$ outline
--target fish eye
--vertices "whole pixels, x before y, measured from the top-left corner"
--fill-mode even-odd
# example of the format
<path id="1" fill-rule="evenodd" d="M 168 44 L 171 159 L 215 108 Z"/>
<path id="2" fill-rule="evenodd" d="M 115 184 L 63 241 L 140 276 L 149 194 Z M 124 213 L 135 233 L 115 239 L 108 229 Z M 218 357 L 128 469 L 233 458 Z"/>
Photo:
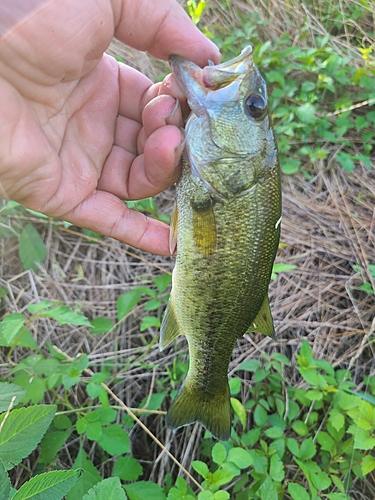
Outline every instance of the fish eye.
<path id="1" fill-rule="evenodd" d="M 251 117 L 255 119 L 261 118 L 264 114 L 267 107 L 267 102 L 264 96 L 257 94 L 252 94 L 246 98 L 245 103 L 246 108 Z"/>

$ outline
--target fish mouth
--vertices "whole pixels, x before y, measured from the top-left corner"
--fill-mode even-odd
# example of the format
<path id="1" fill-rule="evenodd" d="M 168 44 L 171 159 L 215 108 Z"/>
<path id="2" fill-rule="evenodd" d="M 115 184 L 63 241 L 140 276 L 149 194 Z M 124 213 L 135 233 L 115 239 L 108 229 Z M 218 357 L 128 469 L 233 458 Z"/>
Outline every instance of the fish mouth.
<path id="1" fill-rule="evenodd" d="M 179 56 L 175 55 L 170 57 L 169 62 L 173 72 L 177 79 L 182 91 L 187 98 L 190 107 L 195 114 L 199 116 L 205 113 L 205 102 L 207 95 L 224 88 L 228 88 L 228 92 L 225 92 L 225 99 L 228 99 L 231 95 L 234 100 L 239 87 L 243 79 L 250 73 L 256 70 L 253 60 L 251 46 L 247 46 L 237 57 L 229 61 L 216 65 L 209 61 L 207 66 L 202 69 L 194 63 Z M 220 98 L 220 100 L 224 98 L 223 94 Z"/>

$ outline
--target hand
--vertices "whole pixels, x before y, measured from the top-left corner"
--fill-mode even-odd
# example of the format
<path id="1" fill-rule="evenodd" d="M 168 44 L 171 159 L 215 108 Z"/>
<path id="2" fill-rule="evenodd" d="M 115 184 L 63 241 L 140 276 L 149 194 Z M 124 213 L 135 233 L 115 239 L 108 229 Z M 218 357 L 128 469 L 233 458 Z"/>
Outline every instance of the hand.
<path id="1" fill-rule="evenodd" d="M 0 6 L 0 77 L 0 197 L 14 200 L 29 208 L 115 238 L 138 248 L 163 255 L 169 255 L 169 227 L 127 208 L 122 199 L 138 199 L 155 195 L 175 182 L 180 174 L 179 160 L 182 152 L 181 111 L 174 97 L 181 97 L 169 78 L 164 85 L 154 84 L 143 75 L 104 54 L 113 36 L 130 46 L 166 60 L 174 52 L 203 66 L 209 58 L 218 63 L 219 53 L 216 47 L 199 32 L 175 0 L 104 0 L 100 2 L 93 0 L 36 0 L 31 4 L 40 6 L 31 12 L 30 2 L 20 3 L 22 12 L 11 8 L 12 0 L 3 0 Z"/>

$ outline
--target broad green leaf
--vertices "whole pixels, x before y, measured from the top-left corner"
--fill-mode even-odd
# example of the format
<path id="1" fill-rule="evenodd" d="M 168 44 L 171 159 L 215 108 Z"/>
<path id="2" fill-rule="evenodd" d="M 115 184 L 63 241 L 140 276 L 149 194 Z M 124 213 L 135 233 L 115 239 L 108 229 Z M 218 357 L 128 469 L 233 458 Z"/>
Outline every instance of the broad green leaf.
<path id="1" fill-rule="evenodd" d="M 257 405 L 254 412 L 254 420 L 257 426 L 262 427 L 264 427 L 267 422 L 267 414 L 264 408 L 259 404 L 257 404 Z"/>
<path id="2" fill-rule="evenodd" d="M 332 482 L 329 476 L 323 471 L 318 472 L 320 473 L 312 473 L 311 476 L 311 481 L 316 488 L 317 490 L 322 491 L 330 487 L 332 483 Z"/>
<path id="3" fill-rule="evenodd" d="M 142 287 L 138 287 L 134 289 L 124 293 L 118 297 L 117 302 L 117 312 L 118 320 L 120 321 L 128 315 L 132 309 L 136 306 L 140 299 L 142 294 Z"/>
<path id="4" fill-rule="evenodd" d="M 38 475 L 32 478 L 23 485 L 12 498 L 12 500 L 61 500 L 66 494 L 75 484 L 81 472 L 73 469 L 68 471 L 52 471 Z"/>
<path id="5" fill-rule="evenodd" d="M 311 437 L 309 437 L 309 438 L 302 441 L 299 452 L 299 458 L 304 461 L 309 460 L 315 455 L 316 451 L 316 447 Z"/>
<path id="6" fill-rule="evenodd" d="M 235 413 L 238 417 L 240 420 L 243 429 L 246 429 L 246 411 L 242 403 L 236 398 L 231 397 L 230 399 L 231 405 Z"/>
<path id="7" fill-rule="evenodd" d="M 10 493 L 11 485 L 9 477 L 1 460 L 0 458 L 0 500 L 8 500 L 10 496 Z"/>
<path id="8" fill-rule="evenodd" d="M 83 473 L 75 484 L 74 489 L 69 492 L 66 497 L 66 500 L 75 500 L 82 499 L 85 494 L 97 483 L 101 480 L 101 476 L 87 456 L 81 447 L 79 451 L 72 468 L 75 470 L 82 469 Z"/>
<path id="9" fill-rule="evenodd" d="M 113 471 L 113 476 L 119 476 L 122 480 L 127 481 L 134 481 L 138 479 L 142 475 L 143 471 L 142 467 L 138 461 L 134 458 L 130 456 L 123 456 L 125 457 L 120 457 L 116 460 Z"/>
<path id="10" fill-rule="evenodd" d="M 130 452 L 130 440 L 126 432 L 123 427 L 119 424 L 114 424 L 103 428 L 102 436 L 98 442 L 102 448 L 106 451 L 111 455 L 119 455 Z"/>
<path id="11" fill-rule="evenodd" d="M 22 400 L 25 394 L 25 390 L 21 387 L 15 384 L 3 382 L 0 382 L 0 412 L 6 411 L 9 407 L 12 401 L 13 397 L 15 398 L 12 403 L 13 407 Z"/>
<path id="12" fill-rule="evenodd" d="M 251 360 L 245 361 L 239 365 L 236 369 L 236 371 L 241 370 L 253 372 L 259 369 L 262 365 L 261 361 L 257 360 L 253 359 L 255 360 Z"/>
<path id="13" fill-rule="evenodd" d="M 350 173 L 351 172 L 355 169 L 355 164 L 353 160 L 353 156 L 343 151 L 342 151 L 336 156 L 336 160 L 344 169 L 345 170 Z"/>
<path id="14" fill-rule="evenodd" d="M 144 331 L 149 328 L 158 328 L 161 326 L 161 322 L 160 321 L 157 317 L 153 316 L 145 316 L 142 320 L 140 327 L 140 331 Z"/>
<path id="15" fill-rule="evenodd" d="M 211 454 L 213 460 L 216 464 L 220 465 L 225 461 L 227 454 L 225 447 L 222 443 L 219 442 L 214 445 L 212 449 Z"/>
<path id="16" fill-rule="evenodd" d="M 0 427 L 4 423 L 0 435 L 0 453 L 4 466 L 7 470 L 11 469 L 33 451 L 42 438 L 49 426 L 54 416 L 57 407 L 53 405 L 39 405 L 26 408 L 17 409 L 10 412 L 4 422 L 5 414 L 0 415 Z"/>
<path id="17" fill-rule="evenodd" d="M 309 432 L 309 430 L 307 426 L 304 422 L 300 420 L 296 420 L 292 425 L 293 430 L 299 435 L 302 436 L 306 436 Z"/>
<path id="18" fill-rule="evenodd" d="M 114 325 L 114 324 L 110 319 L 103 317 L 97 317 L 91 321 L 91 324 L 92 328 L 90 329 L 90 333 L 93 334 L 101 334 L 106 333 L 112 329 Z"/>
<path id="19" fill-rule="evenodd" d="M 283 436 L 283 430 L 279 427 L 271 427 L 264 432 L 266 436 L 270 438 L 275 439 L 279 438 Z"/>
<path id="20" fill-rule="evenodd" d="M 368 455 L 364 457 L 361 464 L 361 468 L 363 475 L 365 475 L 371 472 L 375 469 L 375 459 L 373 456 L 369 455 Z"/>
<path id="21" fill-rule="evenodd" d="M 335 492 L 336 493 L 325 494 L 325 497 L 329 500 L 352 500 L 351 498 L 344 494 Z"/>
<path id="22" fill-rule="evenodd" d="M 4 338 L 8 345 L 12 345 L 11 344 L 14 338 L 15 338 L 22 328 L 25 320 L 25 315 L 18 313 L 9 313 L 0 323 L 0 336 Z"/>
<path id="23" fill-rule="evenodd" d="M 138 482 L 132 483 L 123 486 L 130 500 L 166 500 L 166 496 L 162 488 L 161 488 L 156 484 L 151 482 L 145 481 Z"/>
<path id="24" fill-rule="evenodd" d="M 44 436 L 41 442 L 41 446 L 39 462 L 45 464 L 50 464 L 55 456 L 56 456 L 66 442 L 70 435 L 72 431 L 68 430 L 63 431 L 61 430 L 54 430 L 56 431 L 47 432 Z"/>
<path id="25" fill-rule="evenodd" d="M 284 478 L 285 475 L 283 462 L 282 462 L 280 458 L 277 454 L 273 454 L 270 460 L 270 468 L 269 473 L 271 478 L 276 482 L 281 482 Z"/>
<path id="26" fill-rule="evenodd" d="M 363 430 L 354 424 L 349 427 L 347 431 L 349 434 L 353 434 L 354 438 L 354 449 L 367 450 L 372 450 L 375 446 L 375 438 L 372 437 L 369 431 Z"/>
<path id="27" fill-rule="evenodd" d="M 238 447 L 234 447 L 229 450 L 227 460 L 228 462 L 232 462 L 238 467 L 243 470 L 253 464 L 253 460 L 250 454 L 245 449 Z"/>
<path id="28" fill-rule="evenodd" d="M 306 489 L 299 484 L 295 483 L 289 483 L 288 486 L 288 491 L 291 496 L 293 500 L 310 500 L 310 496 Z"/>
<path id="29" fill-rule="evenodd" d="M 83 500 L 126 500 L 127 497 L 124 490 L 118 477 L 112 477 L 103 480 L 92 487 L 82 499 Z"/>
<path id="30" fill-rule="evenodd" d="M 157 288 L 159 293 L 163 293 L 168 287 L 170 285 L 172 278 L 171 274 L 166 273 L 159 276 L 154 277 L 153 280 Z"/>
<path id="31" fill-rule="evenodd" d="M 267 477 L 263 483 L 258 490 L 259 495 L 262 500 L 278 500 L 277 490 L 275 485 L 271 478 L 268 475 Z"/>
<path id="32" fill-rule="evenodd" d="M 91 324 L 87 317 L 82 313 L 77 311 L 73 311 L 69 306 L 62 305 L 51 308 L 46 311 L 40 313 L 39 315 L 43 317 L 48 317 L 56 320 L 59 325 L 68 324 L 82 326 L 86 326 L 90 327 Z"/>
<path id="33" fill-rule="evenodd" d="M 208 490 L 204 490 L 206 491 L 201 491 L 198 495 L 198 500 L 212 500 L 214 499 L 214 495 L 212 491 Z"/>
<path id="34" fill-rule="evenodd" d="M 38 232 L 33 225 L 28 223 L 26 224 L 21 233 L 19 239 L 19 250 L 20 256 L 23 266 L 25 270 L 34 270 L 34 271 L 38 269 L 38 264 L 42 263 L 46 255 L 46 248 Z"/>
<path id="35" fill-rule="evenodd" d="M 327 432 L 321 431 L 320 431 L 317 437 L 317 441 L 321 447 L 322 450 L 330 452 L 331 455 L 333 455 L 335 451 L 335 443 L 333 439 Z"/>
<path id="36" fill-rule="evenodd" d="M 230 497 L 229 493 L 227 491 L 221 490 L 214 493 L 214 500 L 228 500 Z"/>
<path id="37" fill-rule="evenodd" d="M 28 311 L 32 314 L 34 315 L 45 309 L 46 309 L 52 306 L 53 304 L 55 304 L 48 300 L 44 300 L 35 304 L 28 304 L 27 307 Z"/>
<path id="38" fill-rule="evenodd" d="M 193 461 L 191 464 L 194 470 L 203 477 L 206 478 L 209 473 L 209 470 L 207 464 L 201 461 L 195 460 L 197 461 Z"/>
<path id="39" fill-rule="evenodd" d="M 296 114 L 300 120 L 304 123 L 308 124 L 312 124 L 316 122 L 317 118 L 316 117 L 316 107 L 309 103 L 305 103 L 300 106 L 296 109 Z"/>
<path id="40" fill-rule="evenodd" d="M 139 405 L 140 410 L 141 409 L 156 410 L 160 410 L 162 404 L 165 398 L 166 394 L 166 393 L 161 392 L 159 393 L 155 393 L 151 395 L 151 397 L 146 396 L 141 402 Z M 147 402 L 147 407 L 146 405 Z"/>
<path id="41" fill-rule="evenodd" d="M 219 469 L 215 471 L 212 475 L 212 483 L 216 485 L 216 486 L 220 486 L 228 483 L 237 475 L 238 471 L 238 469 L 235 471 L 224 468 L 220 469 L 219 467 Z"/>
<path id="42" fill-rule="evenodd" d="M 329 417 L 329 421 L 333 428 L 334 427 L 336 431 L 340 431 L 344 425 L 345 423 L 345 418 L 342 412 L 340 412 L 337 408 L 333 408 L 330 412 Z"/>

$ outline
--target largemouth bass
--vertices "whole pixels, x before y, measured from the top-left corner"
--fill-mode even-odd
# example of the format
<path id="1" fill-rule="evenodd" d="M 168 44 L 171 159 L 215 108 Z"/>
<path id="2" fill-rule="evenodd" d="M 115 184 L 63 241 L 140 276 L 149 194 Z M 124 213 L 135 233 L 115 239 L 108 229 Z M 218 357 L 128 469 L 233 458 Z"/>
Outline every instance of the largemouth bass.
<path id="1" fill-rule="evenodd" d="M 167 414 L 166 423 L 172 429 L 198 421 L 217 439 L 226 440 L 230 438 L 230 397 L 227 372 L 232 352 L 237 340 L 247 332 L 256 332 L 272 336 L 274 331 L 268 298 L 268 286 L 279 239 L 281 212 L 280 174 L 276 147 L 268 110 L 266 85 L 253 61 L 251 47 L 246 47 L 239 56 L 229 62 L 200 68 L 193 63 L 178 56 L 172 56 L 170 64 L 192 111 L 186 125 L 186 148 L 182 175 L 176 186 L 176 209 L 171 226 L 172 249 L 178 244 L 170 298 L 161 327 L 160 344 L 161 350 L 179 335 L 184 334 L 188 340 L 190 361 L 188 374 Z"/>

